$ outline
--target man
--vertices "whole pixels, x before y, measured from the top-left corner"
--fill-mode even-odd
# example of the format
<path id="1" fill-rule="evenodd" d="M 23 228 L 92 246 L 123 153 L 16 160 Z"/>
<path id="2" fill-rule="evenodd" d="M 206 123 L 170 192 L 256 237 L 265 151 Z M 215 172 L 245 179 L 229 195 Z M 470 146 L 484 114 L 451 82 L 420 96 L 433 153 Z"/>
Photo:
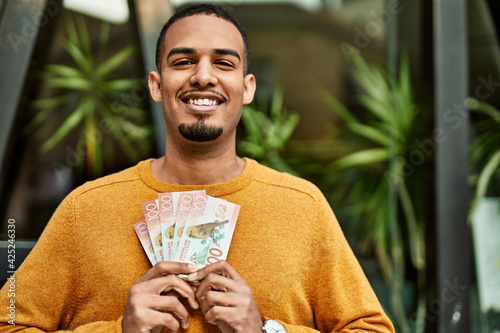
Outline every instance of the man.
<path id="1" fill-rule="evenodd" d="M 167 128 L 165 157 L 141 162 L 137 166 L 86 184 L 72 192 L 58 208 L 36 246 L 16 274 L 15 324 L 37 328 L 41 331 L 70 330 L 77 332 L 157 332 L 164 328 L 164 332 L 314 332 L 393 332 L 392 325 L 384 313 L 348 245 L 328 204 L 317 188 L 304 180 L 263 167 L 253 160 L 239 158 L 235 151 L 235 134 L 243 105 L 252 101 L 256 85 L 254 76 L 247 73 L 249 55 L 245 32 L 234 19 L 219 8 L 207 5 L 195 5 L 174 15 L 165 26 L 158 41 L 157 60 L 158 71 L 149 74 L 149 87 L 153 99 L 162 105 Z M 151 268 L 131 226 L 142 218 L 141 202 L 155 198 L 157 193 L 205 189 L 208 195 L 224 198 L 242 206 L 227 259 L 202 268 L 183 263 L 161 262 Z M 5 287 L 1 293 L 1 304 L 12 302 Z M 187 275 L 187 281 L 201 281 L 196 291 L 179 274 Z M 17 329 L 6 325 L 5 331 Z"/>

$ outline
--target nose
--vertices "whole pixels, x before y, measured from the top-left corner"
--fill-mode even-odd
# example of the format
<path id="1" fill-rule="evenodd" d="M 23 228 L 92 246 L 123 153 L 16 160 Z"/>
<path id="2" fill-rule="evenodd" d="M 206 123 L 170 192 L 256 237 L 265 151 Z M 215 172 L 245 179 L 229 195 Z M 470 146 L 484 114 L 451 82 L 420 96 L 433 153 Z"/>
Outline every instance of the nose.
<path id="1" fill-rule="evenodd" d="M 218 82 L 214 72 L 214 68 L 213 68 L 211 63 L 208 59 L 204 59 L 199 61 L 195 68 L 195 72 L 191 78 L 189 82 L 193 85 L 198 85 L 203 87 L 208 86 L 215 86 Z"/>

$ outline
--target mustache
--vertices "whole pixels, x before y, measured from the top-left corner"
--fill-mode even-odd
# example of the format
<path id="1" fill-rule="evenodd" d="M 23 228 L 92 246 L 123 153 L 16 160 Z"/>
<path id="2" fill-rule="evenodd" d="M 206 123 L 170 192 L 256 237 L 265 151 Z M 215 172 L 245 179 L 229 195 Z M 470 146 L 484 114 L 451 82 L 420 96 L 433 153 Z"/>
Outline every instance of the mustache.
<path id="1" fill-rule="evenodd" d="M 183 92 L 179 94 L 179 98 L 182 99 L 183 99 L 188 95 L 194 93 L 211 93 L 218 96 L 223 102 L 227 101 L 227 97 L 223 94 L 215 90 L 209 89 L 191 89 L 189 90 L 183 91 Z"/>

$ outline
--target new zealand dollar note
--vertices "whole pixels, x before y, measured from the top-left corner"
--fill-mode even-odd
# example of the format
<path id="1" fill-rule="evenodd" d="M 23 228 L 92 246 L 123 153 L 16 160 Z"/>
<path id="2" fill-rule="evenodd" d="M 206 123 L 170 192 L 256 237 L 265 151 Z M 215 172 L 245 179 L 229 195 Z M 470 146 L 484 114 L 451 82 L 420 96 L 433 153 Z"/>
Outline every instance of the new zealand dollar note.
<path id="1" fill-rule="evenodd" d="M 152 265 L 154 266 L 157 262 L 149 234 L 148 228 L 147 224 L 145 220 L 143 220 L 133 225 L 133 227 L 142 246 L 144 251 L 146 254 Z"/>
<path id="2" fill-rule="evenodd" d="M 179 243 L 184 227 L 186 221 L 190 211 L 193 199 L 194 193 L 192 192 L 180 192 L 179 199 L 175 221 L 175 227 L 173 239 L 172 250 L 172 258 L 175 258 L 175 256 Z"/>
<path id="3" fill-rule="evenodd" d="M 205 209 L 208 198 L 207 194 L 201 193 L 195 193 L 193 196 L 189 212 L 186 219 L 184 227 L 179 234 L 180 240 L 178 245 L 177 250 L 172 260 L 175 261 L 179 261 L 183 250 L 186 246 L 186 242 L 190 242 L 184 235 L 186 232 L 186 226 L 198 224 L 202 217 L 202 215 Z"/>
<path id="4" fill-rule="evenodd" d="M 158 199 L 145 202 L 142 203 L 145 219 L 147 224 L 151 241 L 157 261 L 163 261 L 164 259 L 162 242 L 162 238 L 158 208 Z"/>
<path id="5" fill-rule="evenodd" d="M 177 211 L 178 208 L 179 198 L 182 192 L 170 192 L 166 193 L 158 193 L 158 205 L 163 248 L 164 259 L 167 261 L 173 260 L 174 254 L 174 248 L 173 243 L 175 231 Z M 201 193 L 205 194 L 205 190 L 198 191 L 188 191 L 185 193 Z"/>
<path id="6" fill-rule="evenodd" d="M 175 256 L 174 261 L 187 262 L 194 263 L 201 267 L 211 263 L 226 259 L 240 210 L 240 206 L 219 198 L 207 197 L 204 205 L 203 212 L 200 218 L 191 219 L 185 224 L 183 233 L 180 242 L 183 246 L 178 248 Z"/>
<path id="7" fill-rule="evenodd" d="M 167 193 L 160 193 L 158 194 L 160 225 L 162 237 L 162 241 L 164 257 L 165 260 L 168 261 L 172 260 L 172 251 L 173 239 L 175 228 L 175 219 L 177 210 L 177 206 L 180 193 L 178 192 L 171 192 Z"/>

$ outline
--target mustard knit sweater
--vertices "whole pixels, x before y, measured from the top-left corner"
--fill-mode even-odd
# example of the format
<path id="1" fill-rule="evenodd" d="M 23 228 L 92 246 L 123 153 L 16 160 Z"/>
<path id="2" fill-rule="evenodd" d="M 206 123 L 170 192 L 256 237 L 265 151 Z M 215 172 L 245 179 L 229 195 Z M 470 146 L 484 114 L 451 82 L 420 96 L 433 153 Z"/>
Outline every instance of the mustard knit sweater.
<path id="1" fill-rule="evenodd" d="M 330 207 L 318 189 L 307 181 L 261 166 L 255 160 L 246 159 L 246 167 L 240 176 L 225 183 L 202 186 L 184 186 L 167 184 L 155 178 L 150 169 L 151 160 L 141 162 L 136 166 L 115 174 L 87 183 L 73 191 L 59 206 L 33 250 L 17 271 L 15 299 L 16 326 L 1 324 L 1 331 L 9 332 L 30 326 L 30 332 L 64 330 L 79 332 L 121 332 L 121 321 L 130 286 L 151 267 L 131 225 L 143 219 L 141 203 L 156 198 L 158 192 L 166 192 L 205 189 L 208 195 L 226 199 L 242 206 L 227 259 L 252 289 L 257 306 L 262 316 L 280 321 L 289 332 L 394 332 L 392 325 L 384 313 L 365 276 L 346 241 Z M 218 332 L 218 328 L 205 322 L 199 310 L 191 310 L 189 332 Z M 9 320 L 7 308 L 11 301 L 6 283 L 0 294 L 1 321 L 5 323 Z"/>

